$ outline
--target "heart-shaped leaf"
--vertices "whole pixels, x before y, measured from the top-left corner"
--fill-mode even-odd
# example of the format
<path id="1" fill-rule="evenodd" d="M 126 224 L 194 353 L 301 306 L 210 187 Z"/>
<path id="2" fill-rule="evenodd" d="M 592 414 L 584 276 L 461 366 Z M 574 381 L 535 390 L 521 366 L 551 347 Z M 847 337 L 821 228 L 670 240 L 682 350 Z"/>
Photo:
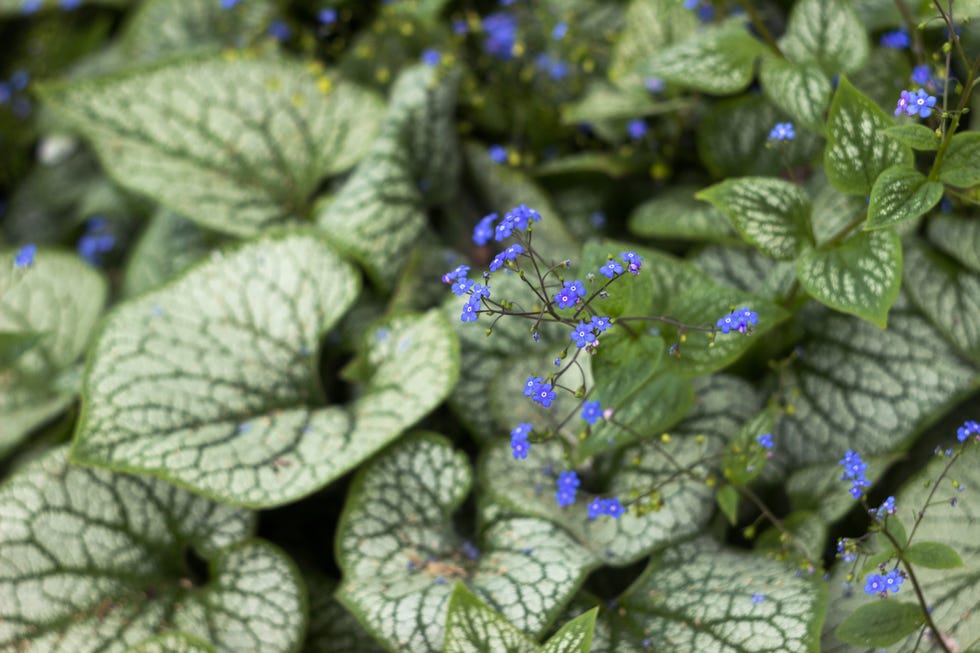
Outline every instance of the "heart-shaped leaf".
<path id="1" fill-rule="evenodd" d="M 277 223 L 301 218 L 309 212 L 308 201 L 323 177 L 349 169 L 365 152 L 380 118 L 379 104 L 374 95 L 354 85 L 315 74 L 299 63 L 283 60 L 209 57 L 179 60 L 103 78 L 48 85 L 40 91 L 48 107 L 91 142 L 108 173 L 122 186 L 146 195 L 182 215 L 214 229 L 236 235 L 250 235 Z"/>
<path id="2" fill-rule="evenodd" d="M 685 41 L 659 49 L 637 65 L 634 72 L 643 77 L 658 77 L 669 83 L 683 87 L 719 95 L 731 94 L 745 89 L 752 80 L 756 59 L 767 52 L 767 48 L 747 31 L 741 21 L 732 21 L 720 26 L 703 29 Z"/>
<path id="3" fill-rule="evenodd" d="M 864 230 L 882 229 L 913 220 L 929 212 L 942 198 L 944 190 L 943 185 L 938 182 L 930 181 L 921 173 L 910 167 L 896 166 L 884 170 L 875 181 L 871 190 L 867 221 Z"/>
<path id="4" fill-rule="evenodd" d="M 980 220 L 972 219 L 966 219 L 941 215 L 929 220 L 928 231 L 929 239 L 947 254 L 953 257 L 963 265 L 976 272 L 980 272 Z"/>
<path id="5" fill-rule="evenodd" d="M 888 312 L 897 297 L 901 283 L 902 265 L 902 248 L 899 236 L 891 229 L 860 233 L 831 248 L 808 248 L 797 260 L 797 277 L 801 285 L 811 296 L 831 308 L 858 316 L 882 328 L 887 324 Z"/>
<path id="6" fill-rule="evenodd" d="M 866 29 L 859 20 L 851 3 L 846 0 L 800 0 L 793 7 L 784 37 L 780 40 L 780 46 L 790 60 L 800 63 L 814 61 L 820 64 L 828 75 L 833 75 L 840 72 L 851 72 L 861 67 L 868 55 L 870 49 Z"/>
<path id="7" fill-rule="evenodd" d="M 667 442 L 645 440 L 622 451 L 616 473 L 599 487 L 602 496 L 617 495 L 626 503 L 634 493 L 653 488 L 663 505 L 657 510 L 627 513 L 615 520 L 604 517 L 593 520 L 587 519 L 587 505 L 597 494 L 581 489 L 574 507 L 559 508 L 554 495 L 556 474 L 569 466 L 563 447 L 555 440 L 533 444 L 527 460 L 514 460 L 504 438 L 486 448 L 480 464 L 480 482 L 495 502 L 516 513 L 546 519 L 560 525 L 595 556 L 597 562 L 618 566 L 630 564 L 666 544 L 692 535 L 709 519 L 713 511 L 713 491 L 696 476 L 707 471 L 698 461 L 720 452 L 722 445 L 760 404 L 748 384 L 723 375 L 716 375 L 699 382 L 696 387 L 697 402 L 688 417 L 672 430 Z M 586 477 L 588 481 L 600 483 L 603 479 Z M 690 474 L 677 470 L 690 465 Z"/>
<path id="8" fill-rule="evenodd" d="M 174 629 L 207 641 L 215 651 L 233 653 L 293 652 L 300 642 L 305 623 L 305 598 L 300 577 L 291 561 L 273 545 L 249 538 L 254 519 L 246 512 L 213 503 L 156 479 L 136 477 L 67 465 L 64 449 L 58 448 L 20 470 L 0 488 L 0 510 L 5 526 L 0 532 L 0 602 L 4 607 L 4 624 L 0 631 L 0 648 L 28 653 L 61 651 L 74 653 L 121 652 L 163 630 Z M 196 558 L 207 561 L 206 571 L 192 561 Z"/>
<path id="9" fill-rule="evenodd" d="M 681 186 L 668 189 L 663 194 L 636 207 L 631 214 L 629 220 L 630 231 L 635 235 L 647 238 L 667 238 L 704 241 L 731 241 L 734 234 L 731 224 L 725 215 L 712 206 L 696 200 L 694 196 L 698 189 L 692 186 Z"/>
<path id="10" fill-rule="evenodd" d="M 796 63 L 786 60 L 769 57 L 764 60 L 760 70 L 760 80 L 764 92 L 772 103 L 801 125 L 819 132 L 823 131 L 825 112 L 829 103 L 832 90 L 830 82 L 819 66 L 813 63 Z"/>
<path id="11" fill-rule="evenodd" d="M 810 223 L 810 201 L 805 191 L 796 185 L 777 178 L 757 177 L 745 177 L 727 180 L 698 192 L 696 198 L 709 202 L 727 216 L 745 240 L 773 258 L 791 260 L 803 245 L 812 242 Z"/>
<path id="12" fill-rule="evenodd" d="M 911 243 L 906 249 L 905 281 L 908 294 L 911 299 L 956 348 L 973 360 L 980 363 L 980 273 L 965 270 L 937 252 L 925 246 Z"/>
<path id="13" fill-rule="evenodd" d="M 124 289 L 125 295 L 132 296 L 156 288 L 202 258 L 208 252 L 218 239 L 192 222 L 162 208 L 155 215 L 132 251 L 126 271 Z"/>
<path id="14" fill-rule="evenodd" d="M 859 450 L 864 456 L 899 451 L 923 425 L 976 384 L 976 370 L 961 360 L 926 321 L 915 312 L 901 293 L 891 310 L 889 328 L 884 331 L 864 321 L 815 307 L 800 314 L 805 334 L 799 345 L 800 359 L 781 374 L 781 402 L 793 408 L 792 414 L 783 414 L 777 421 L 773 438 L 782 444 L 776 457 L 784 457 L 793 465 L 837 461 L 847 449 Z"/>
<path id="15" fill-rule="evenodd" d="M 793 569 L 782 563 L 724 549 L 713 541 L 703 538 L 674 546 L 655 556 L 641 577 L 605 611 L 601 609 L 596 627 L 593 653 L 658 650 L 683 651 L 740 651 L 794 653 L 810 653 L 818 648 L 819 630 L 826 604 L 826 591 L 821 583 L 805 577 L 794 576 Z"/>
<path id="16" fill-rule="evenodd" d="M 406 261 L 411 247 L 426 227 L 426 207 L 445 198 L 456 187 L 460 164 L 460 154 L 453 117 L 458 76 L 454 74 L 442 79 L 434 67 L 416 66 L 402 73 L 392 90 L 383 130 L 364 159 L 335 197 L 317 210 L 317 223 L 340 249 L 354 258 L 363 266 L 375 282 L 386 288 L 393 285 Z"/>
<path id="17" fill-rule="evenodd" d="M 350 405 L 321 408 L 316 368 L 319 339 L 343 314 L 358 292 L 357 274 L 316 235 L 285 233 L 256 240 L 228 253 L 216 255 L 159 290 L 123 304 L 111 315 L 92 353 L 86 377 L 83 411 L 72 452 L 73 460 L 135 472 L 152 473 L 202 493 L 236 505 L 269 506 L 290 502 L 322 487 L 388 443 L 440 402 L 456 380 L 458 351 L 448 324 L 437 314 L 392 317 L 364 334 L 360 355 L 369 379 Z"/>
<path id="18" fill-rule="evenodd" d="M 74 399 L 78 391 L 77 370 L 71 367 L 85 350 L 106 300 L 107 288 L 101 276 L 77 257 L 56 251 L 40 250 L 29 268 L 14 268 L 12 251 L 0 254 L 0 333 L 6 334 L 6 343 L 0 365 L 0 458 L 31 431 L 64 410 Z"/>
<path id="19" fill-rule="evenodd" d="M 185 0 L 175 3 L 165 0 L 150 0 L 140 4 L 134 11 L 120 39 L 123 57 L 128 65 L 150 62 L 180 54 L 210 50 L 215 51 L 246 46 L 264 34 L 268 24 L 275 14 L 275 6 L 267 2 L 241 2 L 227 9 L 221 3 L 208 0 Z"/>
<path id="20" fill-rule="evenodd" d="M 891 601 L 879 601 L 864 605 L 853 613 L 838 626 L 836 633 L 837 637 L 846 642 L 864 647 L 873 647 L 877 648 L 892 645 L 911 633 L 917 631 L 926 622 L 921 607 L 916 603 L 893 600 Z"/>
<path id="21" fill-rule="evenodd" d="M 827 146 L 824 153 L 824 165 L 828 179 L 840 191 L 851 194 L 869 195 L 875 182 L 881 173 L 893 166 L 912 167 L 913 156 L 910 148 L 885 135 L 882 130 L 894 125 L 889 117 L 869 98 L 856 89 L 845 77 L 841 77 L 829 111 L 827 126 Z"/>
<path id="22" fill-rule="evenodd" d="M 940 168 L 940 179 L 946 184 L 962 188 L 971 188 L 980 184 L 980 134 L 971 131 L 959 133 L 953 136 Z"/>
<path id="23" fill-rule="evenodd" d="M 959 645 L 975 642 L 980 638 L 980 595 L 976 592 L 980 582 L 980 519 L 975 506 L 947 478 L 937 487 L 936 480 L 949 462 L 948 458 L 939 455 L 895 493 L 895 504 L 900 514 L 913 515 L 925 508 L 925 515 L 911 536 L 912 548 L 918 543 L 948 547 L 957 554 L 964 565 L 953 568 L 930 569 L 925 566 L 915 566 L 915 573 L 930 608 L 930 615 L 941 631 Z M 862 606 L 915 599 L 908 582 L 904 583 L 899 596 L 890 597 L 883 601 L 865 594 L 858 589 L 851 590 L 832 580 L 828 585 L 832 588 L 830 604 L 821 650 L 848 653 L 867 650 L 842 645 L 833 631 L 853 614 L 861 614 Z M 959 482 L 959 488 L 980 488 L 980 447 L 967 446 L 949 475 Z M 913 634 L 887 650 L 899 653 L 910 653 L 921 648 L 921 639 L 918 634 Z M 851 570 L 851 564 L 839 564 L 833 572 L 840 579 Z"/>
<path id="24" fill-rule="evenodd" d="M 443 437 L 422 434 L 405 440 L 359 472 L 352 485 L 338 529 L 337 551 L 344 578 L 338 597 L 374 635 L 392 649 L 419 651 L 440 651 L 445 637 L 446 610 L 455 580 L 460 581 L 523 633 L 536 637 L 548 626 L 576 590 L 593 564 L 592 556 L 557 527 L 541 519 L 505 517 L 481 529 L 481 539 L 474 545 L 452 531 L 453 514 L 469 492 L 472 473 L 463 453 L 455 452 Z"/>
<path id="25" fill-rule="evenodd" d="M 589 653 L 597 610 L 591 610 L 568 622 L 540 648 L 531 640 L 473 594 L 462 583 L 457 583 L 450 598 L 446 628 L 445 653 L 467 653 L 475 651 L 505 651 L 509 653 Z"/>

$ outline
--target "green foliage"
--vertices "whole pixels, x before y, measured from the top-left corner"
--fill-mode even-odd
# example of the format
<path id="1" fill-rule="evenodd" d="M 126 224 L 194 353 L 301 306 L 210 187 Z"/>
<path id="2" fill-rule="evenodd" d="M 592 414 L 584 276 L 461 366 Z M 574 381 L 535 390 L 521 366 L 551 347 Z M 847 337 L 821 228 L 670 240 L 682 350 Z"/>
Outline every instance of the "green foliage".
<path id="1" fill-rule="evenodd" d="M 234 653 L 414 651 L 859 653 L 974 650 L 980 640 L 980 525 L 973 491 L 980 486 L 980 263 L 977 0 L 942 3 L 869 0 L 537 2 L 229 0 L 0 0 L 0 638 L 0 650 Z"/>

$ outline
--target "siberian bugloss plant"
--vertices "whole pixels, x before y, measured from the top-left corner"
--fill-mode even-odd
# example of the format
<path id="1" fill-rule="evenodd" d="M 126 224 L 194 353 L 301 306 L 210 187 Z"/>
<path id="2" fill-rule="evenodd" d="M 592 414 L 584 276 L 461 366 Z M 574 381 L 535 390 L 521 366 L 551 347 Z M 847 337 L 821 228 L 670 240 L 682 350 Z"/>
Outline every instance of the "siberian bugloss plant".
<path id="1" fill-rule="evenodd" d="M 348 0 L 0 0 L 0 472 L 0 652 L 193 651 L 284 653 L 290 651 L 900 652 L 980 650 L 980 402 L 980 140 L 974 131 L 980 58 L 980 8 L 965 0 L 541 0 L 391 0 L 373 3 Z"/>

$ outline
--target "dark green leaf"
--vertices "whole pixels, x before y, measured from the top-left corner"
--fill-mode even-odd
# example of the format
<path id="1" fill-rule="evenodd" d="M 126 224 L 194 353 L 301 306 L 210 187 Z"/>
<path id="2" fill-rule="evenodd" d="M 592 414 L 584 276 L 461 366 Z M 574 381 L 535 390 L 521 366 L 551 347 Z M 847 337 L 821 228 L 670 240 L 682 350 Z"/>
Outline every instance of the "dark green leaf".
<path id="1" fill-rule="evenodd" d="M 811 248 L 803 252 L 797 262 L 797 276 L 802 287 L 818 301 L 837 310 L 858 316 L 882 328 L 887 325 L 888 311 L 898 296 L 902 271 L 902 251 L 900 237 L 892 230 L 859 233 L 830 249 Z"/>
<path id="2" fill-rule="evenodd" d="M 892 138 L 900 143 L 916 150 L 927 151 L 933 151 L 937 150 L 941 142 L 935 131 L 924 125 L 915 123 L 911 123 L 886 128 L 882 132 L 887 136 Z"/>
<path id="3" fill-rule="evenodd" d="M 709 202 L 728 217 L 744 239 L 772 257 L 787 260 L 794 258 L 801 246 L 812 242 L 810 223 L 810 204 L 808 196 L 799 186 L 776 178 L 760 177 L 745 177 L 727 180 L 698 192 L 696 198 Z"/>
<path id="4" fill-rule="evenodd" d="M 846 642 L 861 646 L 881 647 L 888 646 L 897 642 L 907 635 L 915 631 L 925 623 L 925 618 L 918 604 L 891 600 L 883 600 L 862 606 L 857 610 L 840 625 L 835 632 L 838 638 Z"/>
<path id="5" fill-rule="evenodd" d="M 881 131 L 893 124 L 887 115 L 870 99 L 858 90 L 842 75 L 829 111 L 827 127 L 827 145 L 824 155 L 824 164 L 828 178 L 833 185 L 843 192 L 851 194 L 868 195 L 879 175 L 888 168 L 894 166 L 910 166 L 914 163 L 911 149 L 884 135 Z"/>
<path id="6" fill-rule="evenodd" d="M 980 220 L 941 215 L 930 219 L 928 227 L 928 234 L 931 241 L 946 253 L 974 272 L 980 272 Z"/>
<path id="7" fill-rule="evenodd" d="M 959 133 L 953 136 L 940 168 L 940 179 L 946 184 L 962 188 L 971 188 L 980 184 L 980 133 L 973 131 Z"/>
<path id="8" fill-rule="evenodd" d="M 919 541 L 914 543 L 905 550 L 904 557 L 911 564 L 932 569 L 950 569 L 964 566 L 963 561 L 955 549 L 944 543 L 927 541 Z"/>
<path id="9" fill-rule="evenodd" d="M 718 489 L 715 497 L 717 505 L 732 526 L 737 523 L 738 511 L 738 492 L 732 485 L 726 485 Z"/>
<path id="10" fill-rule="evenodd" d="M 304 645 L 302 649 L 303 653 L 382 653 L 385 649 L 368 634 L 353 615 L 334 598 L 339 582 L 310 569 L 301 569 L 301 573 L 306 583 L 309 600 L 309 624 Z"/>
<path id="11" fill-rule="evenodd" d="M 884 170 L 875 181 L 871 190 L 867 221 L 864 230 L 882 229 L 915 219 L 929 212 L 942 198 L 944 190 L 942 184 L 928 181 L 924 175 L 911 167 L 897 166 Z"/>
<path id="12" fill-rule="evenodd" d="M 692 186 L 674 186 L 667 189 L 660 195 L 637 206 L 629 216 L 629 229 L 635 235 L 648 238 L 678 239 L 704 241 L 729 241 L 733 239 L 734 232 L 730 223 L 723 213 L 714 208 L 696 200 L 695 195 L 698 189 Z"/>

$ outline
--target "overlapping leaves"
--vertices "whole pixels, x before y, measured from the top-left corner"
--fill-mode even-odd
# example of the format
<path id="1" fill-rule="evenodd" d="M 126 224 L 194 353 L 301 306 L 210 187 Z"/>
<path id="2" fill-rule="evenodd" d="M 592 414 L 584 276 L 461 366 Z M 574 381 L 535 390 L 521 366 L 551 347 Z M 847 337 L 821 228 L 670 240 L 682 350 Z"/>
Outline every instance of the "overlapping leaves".
<path id="1" fill-rule="evenodd" d="M 462 503 L 470 489 L 471 472 L 463 454 L 454 451 L 443 437 L 422 434 L 406 440 L 363 469 L 353 482 L 339 527 L 337 549 L 344 580 L 337 596 L 380 641 L 393 650 L 440 651 L 444 642 L 447 609 L 454 582 L 459 580 L 521 632 L 537 637 L 553 620 L 578 587 L 592 563 L 591 556 L 558 527 L 538 518 L 504 518 L 482 526 L 480 538 L 468 543 L 452 529 L 452 514 Z"/>
<path id="2" fill-rule="evenodd" d="M 231 653 L 285 653 L 296 649 L 304 629 L 305 594 L 292 562 L 273 545 L 249 538 L 253 523 L 249 513 L 213 503 L 160 481 L 67 465 L 64 449 L 56 449 L 21 470 L 0 489 L 0 513 L 5 527 L 0 531 L 0 602 L 4 607 L 4 619 L 0 626 L 0 649 L 35 653 L 122 652 L 163 630 L 173 629 L 191 635 L 180 646 Z M 187 560 L 200 555 L 209 565 L 204 579 Z M 141 651 L 160 650 L 147 642 Z"/>
<path id="3" fill-rule="evenodd" d="M 27 268 L 14 268 L 12 252 L 0 254 L 0 456 L 18 443 L 32 430 L 58 414 L 72 402 L 78 391 L 78 369 L 73 365 L 85 351 L 106 300 L 107 288 L 102 276 L 73 255 L 42 249 L 36 256 L 33 265 Z"/>
<path id="4" fill-rule="evenodd" d="M 46 86 L 42 97 L 63 121 L 91 141 L 108 173 L 121 185 L 148 196 L 180 214 L 216 230 L 237 235 L 251 235 L 270 225 L 302 218 L 308 214 L 310 197 L 323 177 L 346 170 L 361 158 L 378 127 L 380 104 L 371 93 L 352 84 L 315 73 L 299 63 L 288 61 L 209 56 L 175 61 L 102 78 Z"/>
<path id="5" fill-rule="evenodd" d="M 455 383 L 458 345 L 439 314 L 393 316 L 365 333 L 359 354 L 364 386 L 349 405 L 323 407 L 315 367 L 320 337 L 341 317 L 358 292 L 357 274 L 317 236 L 288 232 L 260 239 L 225 254 L 216 254 L 169 285 L 123 305 L 113 313 L 95 345 L 86 377 L 83 413 L 72 454 L 74 460 L 130 471 L 152 473 L 235 505 L 273 506 L 307 495 L 353 467 L 395 437 L 437 404 Z"/>

